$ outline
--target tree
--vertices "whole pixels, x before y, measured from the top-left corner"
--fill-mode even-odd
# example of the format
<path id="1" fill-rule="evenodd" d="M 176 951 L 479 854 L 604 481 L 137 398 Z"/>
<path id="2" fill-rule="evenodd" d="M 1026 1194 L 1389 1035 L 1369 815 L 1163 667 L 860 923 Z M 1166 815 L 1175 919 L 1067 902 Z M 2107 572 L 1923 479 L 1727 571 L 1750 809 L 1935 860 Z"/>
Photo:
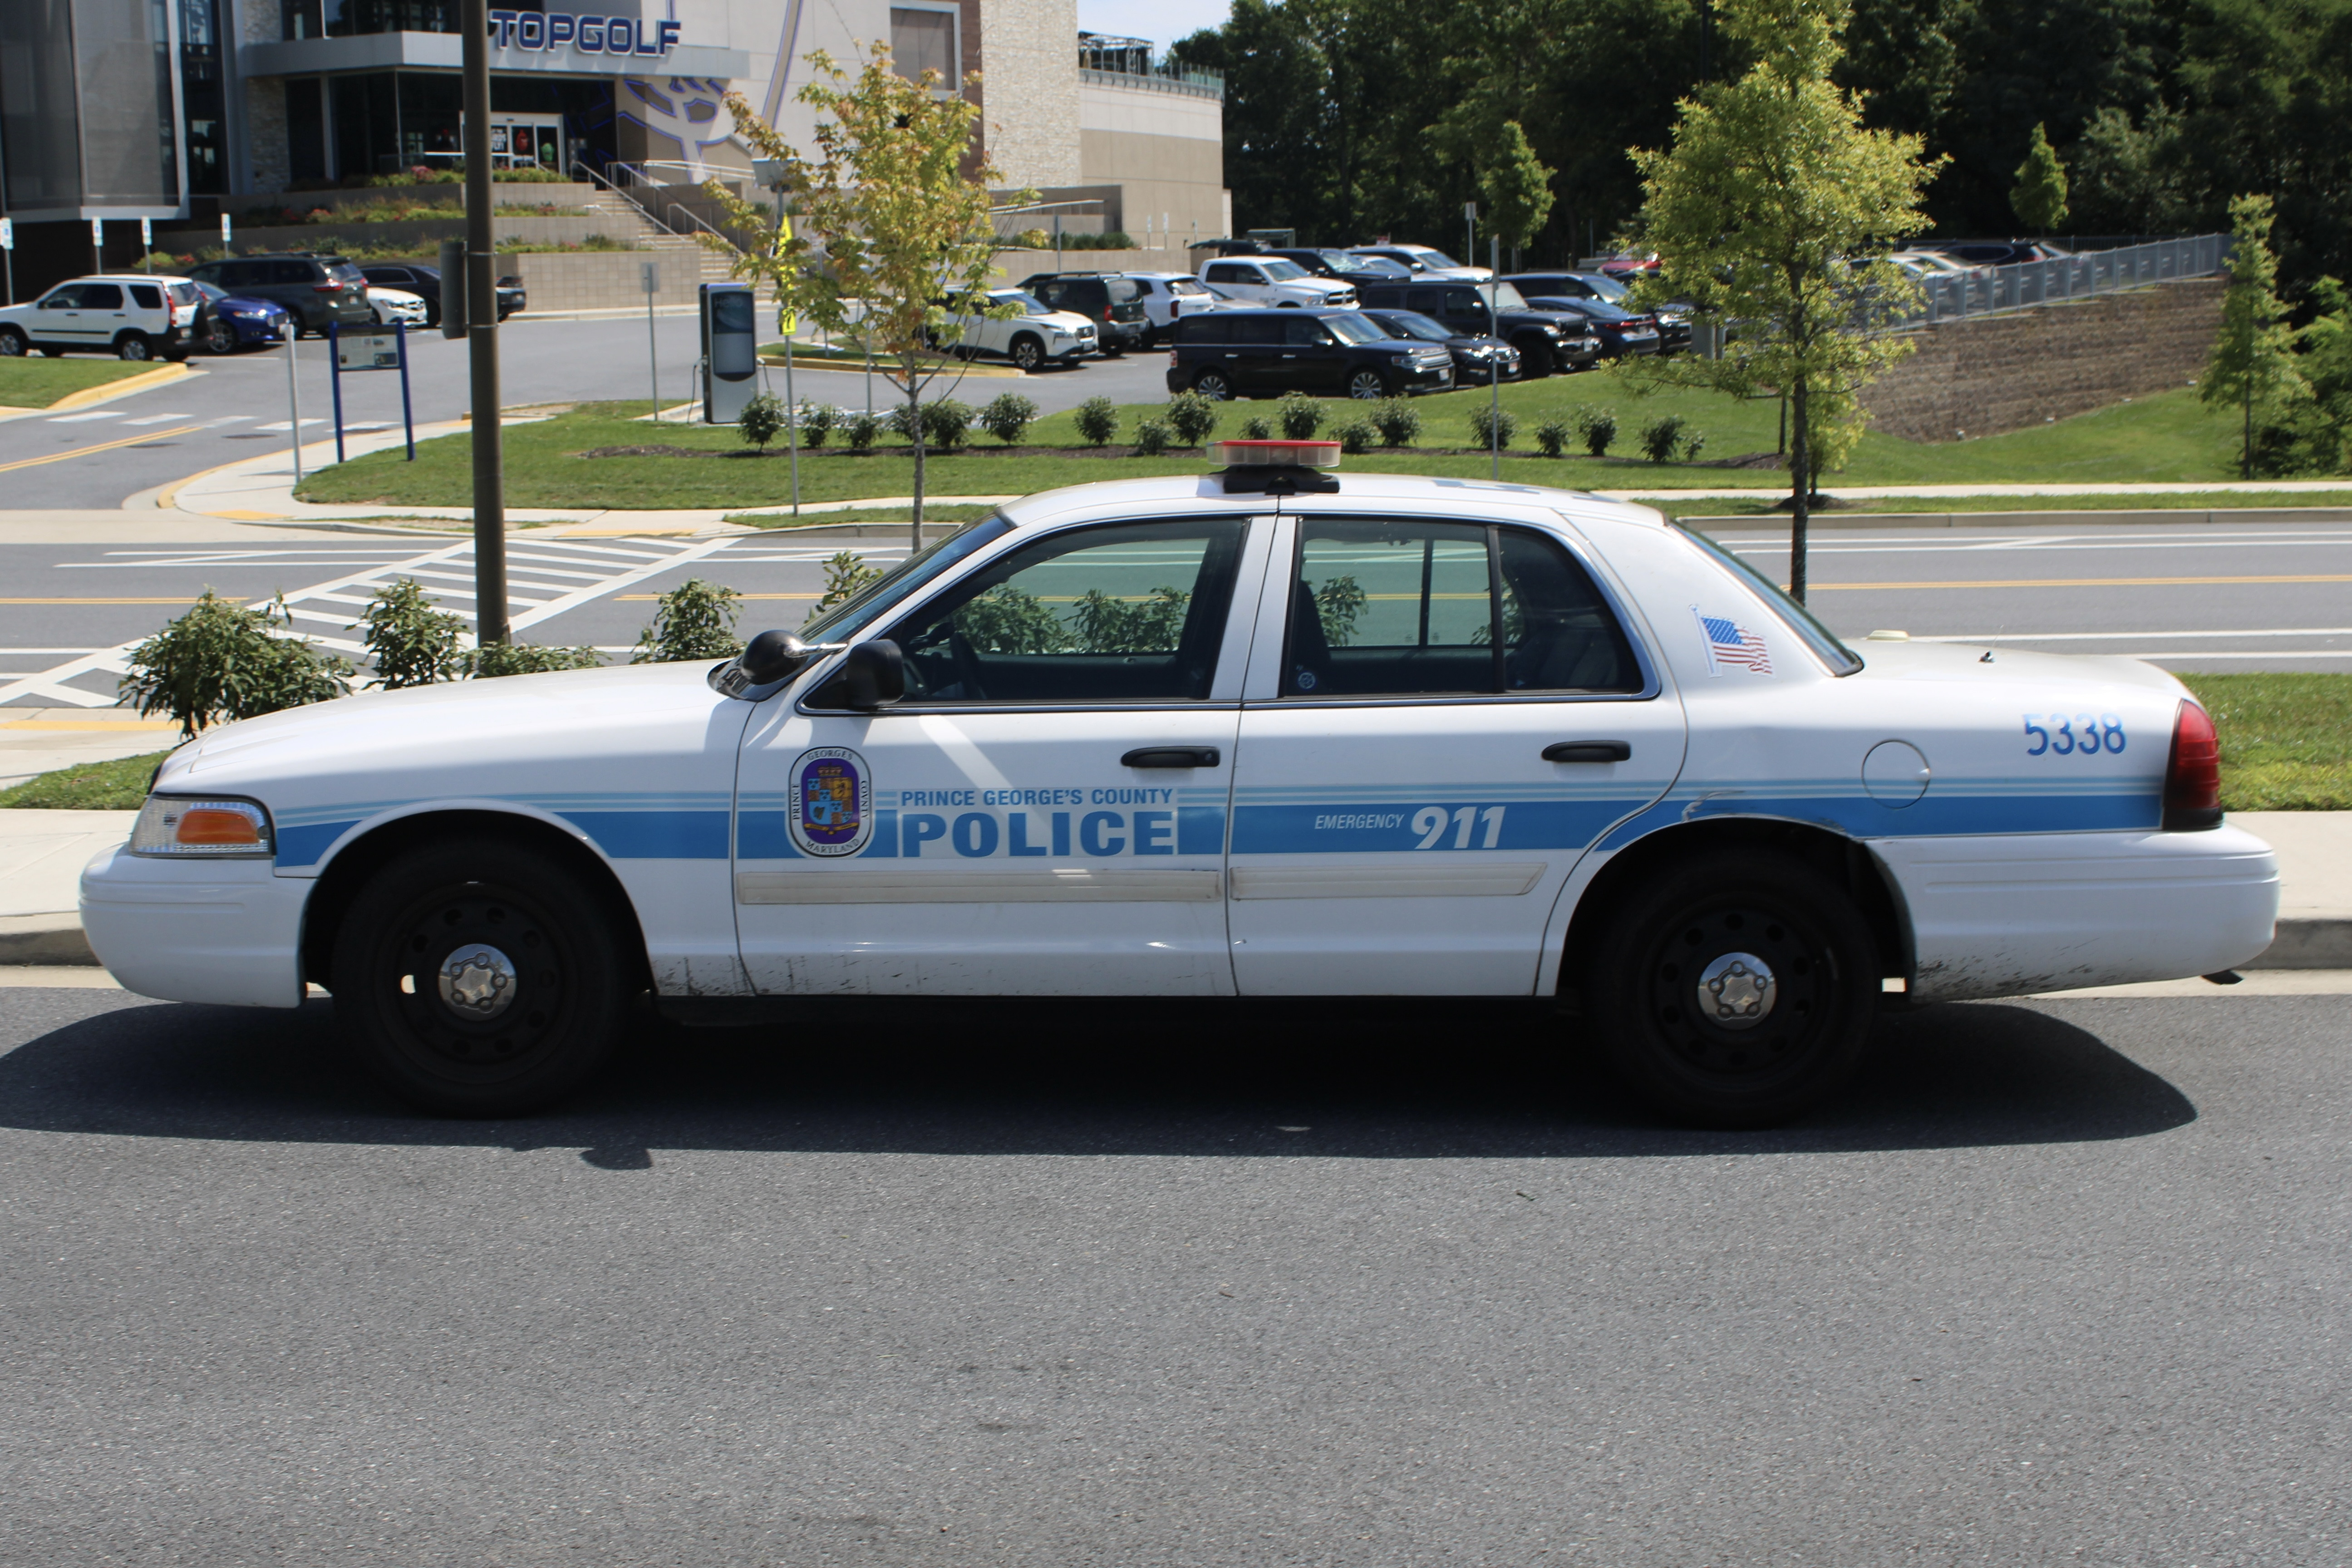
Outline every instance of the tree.
<path id="1" fill-rule="evenodd" d="M 1554 200 L 1549 183 L 1552 172 L 1538 161 L 1518 121 L 1505 121 L 1479 164 L 1479 187 L 1489 228 L 1502 245 L 1515 252 L 1531 240 L 1549 217 Z M 1475 257 L 1465 259 L 1475 265 Z"/>
<path id="2" fill-rule="evenodd" d="M 2068 184 L 2065 167 L 2048 140 L 2044 124 L 2034 125 L 2025 159 L 2015 171 L 2017 182 L 2010 193 L 2011 207 L 2027 229 L 2044 237 L 2064 221 L 2068 205 Z"/>
<path id="3" fill-rule="evenodd" d="M 807 56 L 813 73 L 798 98 L 820 111 L 814 162 L 782 141 L 739 92 L 726 95 L 739 136 L 782 170 L 788 219 L 712 182 L 708 188 L 730 211 L 725 226 L 772 237 L 755 251 L 734 253 L 734 276 L 765 280 L 775 289 L 780 310 L 808 316 L 833 332 L 863 334 L 907 398 L 906 424 L 914 456 L 913 547 L 920 550 L 927 442 L 922 393 L 946 366 L 930 350 L 961 338 L 960 318 L 1010 318 L 1016 307 L 991 305 L 985 297 L 997 249 L 988 187 L 1002 176 L 983 157 L 971 168 L 979 72 L 967 74 L 965 97 L 944 91 L 940 73 L 928 68 L 914 81 L 895 72 L 888 46 L 876 42 L 854 81 L 824 50 Z M 1024 191 L 1013 205 L 1035 199 Z M 853 323 L 849 301 L 861 307 Z"/>
<path id="4" fill-rule="evenodd" d="M 2242 413 L 2242 476 L 2251 478 L 2254 468 L 2256 413 L 2275 416 L 2310 394 L 2295 361 L 2294 331 L 2284 323 L 2285 307 L 2275 293 L 2277 261 L 2269 243 L 2275 215 L 2271 196 L 2247 194 L 2231 202 L 2233 242 L 2221 330 L 2199 390 L 2200 401 L 2211 405 L 2237 405 Z"/>
<path id="5" fill-rule="evenodd" d="M 1708 86 L 1679 105 L 1671 150 L 1632 152 L 1643 179 L 1643 238 L 1663 255 L 1662 271 L 1643 288 L 1650 297 L 1691 300 L 1697 322 L 1710 329 L 1738 323 L 1738 335 L 1722 359 L 1679 355 L 1646 371 L 1657 378 L 1739 394 L 1759 384 L 1780 387 L 1790 400 L 1791 593 L 1805 596 L 1807 525 L 1823 413 L 1833 438 L 1859 433 L 1859 391 L 1910 346 L 1900 339 L 1857 330 L 1857 314 L 1901 301 L 1912 289 L 1890 266 L 1854 266 L 1853 258 L 1879 256 L 1927 225 L 1919 208 L 1922 189 L 1942 163 L 1926 158 L 1920 137 L 1864 128 L 1861 100 L 1830 80 L 1847 13 L 1845 0 L 1721 0 L 1720 28 L 1755 61 L 1736 81 Z"/>

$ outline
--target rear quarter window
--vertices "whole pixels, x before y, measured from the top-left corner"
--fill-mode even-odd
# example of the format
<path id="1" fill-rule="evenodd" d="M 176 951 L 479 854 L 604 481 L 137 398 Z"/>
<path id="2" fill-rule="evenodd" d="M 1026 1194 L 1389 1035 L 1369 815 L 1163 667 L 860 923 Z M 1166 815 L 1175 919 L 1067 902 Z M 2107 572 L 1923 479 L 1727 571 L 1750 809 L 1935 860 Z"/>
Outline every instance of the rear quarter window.
<path id="1" fill-rule="evenodd" d="M 1231 342 L 1231 319 L 1213 314 L 1183 317 L 1177 324 L 1178 342 L 1182 344 L 1212 344 Z"/>
<path id="2" fill-rule="evenodd" d="M 163 308 L 163 294 L 161 286 L 150 284 L 131 284 L 130 288 L 131 296 L 135 305 L 142 309 L 157 310 Z"/>

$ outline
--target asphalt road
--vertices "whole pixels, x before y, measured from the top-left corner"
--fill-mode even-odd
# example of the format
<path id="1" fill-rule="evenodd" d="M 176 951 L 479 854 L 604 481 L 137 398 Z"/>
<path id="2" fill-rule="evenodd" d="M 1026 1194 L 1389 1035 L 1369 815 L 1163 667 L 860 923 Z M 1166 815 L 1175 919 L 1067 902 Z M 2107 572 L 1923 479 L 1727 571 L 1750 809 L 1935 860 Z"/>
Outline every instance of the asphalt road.
<path id="1" fill-rule="evenodd" d="M 99 992 L 0 991 L 0 1561 L 47 1564 L 2339 1564 L 2352 1559 L 2346 1436 L 2352 1034 L 2334 996 L 1948 1005 L 1891 1020 L 1859 1085 L 1798 1127 L 1739 1137 L 1660 1130 L 1553 1046 L 1555 1026 L 1529 1011 L 815 1005 L 789 1033 L 646 1031 L 621 1075 L 569 1113 L 519 1123 L 412 1121 L 343 1070 L 320 1003 L 295 1015 L 201 1009 Z"/>
<path id="2" fill-rule="evenodd" d="M 1888 628 L 2008 647 L 2152 658 L 2171 669 L 2345 669 L 2352 660 L 2352 526 L 2311 524 L 2221 531 L 2181 527 L 2043 533 L 2015 530 L 1828 536 L 1811 549 L 1815 610 L 1842 636 Z M 0 544 L 0 705 L 47 705 L 74 700 L 20 684 L 26 677 L 110 700 L 110 672 L 62 673 L 86 656 L 147 636 L 208 586 L 249 602 L 287 592 L 313 634 L 346 641 L 373 582 L 413 574 L 459 610 L 469 609 L 470 557 L 460 535 L 387 539 L 356 534 L 284 544 L 257 529 L 251 541 L 219 546 Z M 768 534 L 686 546 L 676 542 L 549 539 L 518 532 L 510 544 L 518 632 L 527 641 L 627 648 L 651 618 L 651 598 L 690 575 L 730 584 L 746 595 L 740 627 L 798 626 L 823 586 L 822 559 L 842 547 Z M 1785 574 L 1785 539 L 1759 532 L 1724 535 L 1725 542 L 1775 575 Z M 884 566 L 902 557 L 904 549 L 877 540 L 858 551 Z"/>
<path id="3" fill-rule="evenodd" d="M 288 445 L 292 418 L 283 347 L 273 347 L 221 358 L 194 356 L 195 374 L 79 413 L 0 422 L 0 480 L 9 510 L 112 508 L 138 492 Z M 511 318 L 500 331 L 501 404 L 509 408 L 563 400 L 647 397 L 656 361 L 666 405 L 687 402 L 699 350 L 698 324 L 692 316 L 656 317 L 652 348 L 644 320 L 534 321 L 527 315 Z M 1051 414 L 1101 394 L 1123 402 L 1164 398 L 1165 354 L 1142 353 L 1018 376 L 974 376 L 954 394 L 974 403 L 1016 388 Z M 465 343 L 442 338 L 436 331 L 410 335 L 412 413 L 418 425 L 457 418 L 471 407 Z M 331 438 L 331 377 L 327 343 L 309 339 L 299 344 L 297 398 L 306 442 Z M 346 428 L 398 428 L 402 417 L 398 375 L 371 373 L 342 377 Z M 794 394 L 860 408 L 867 405 L 866 378 L 856 372 L 795 372 Z M 873 395 L 886 403 L 894 395 L 877 375 Z M 772 390 L 783 395 L 780 367 L 769 373 Z"/>

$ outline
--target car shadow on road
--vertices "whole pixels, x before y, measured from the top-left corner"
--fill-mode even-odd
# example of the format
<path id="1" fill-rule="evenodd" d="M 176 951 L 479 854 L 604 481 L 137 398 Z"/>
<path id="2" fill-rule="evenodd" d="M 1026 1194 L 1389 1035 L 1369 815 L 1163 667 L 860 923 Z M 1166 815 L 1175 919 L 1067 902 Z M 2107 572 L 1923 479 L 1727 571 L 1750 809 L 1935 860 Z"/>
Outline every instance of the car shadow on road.
<path id="1" fill-rule="evenodd" d="M 1916 1149 L 2140 1138 L 2194 1121 L 2198 1111 L 2179 1090 L 2076 1025 L 2023 1005 L 1935 1006 L 1881 1019 L 1869 1062 L 1844 1092 L 1794 1124 L 1759 1132 L 1703 1132 L 1666 1126 L 1623 1093 L 1556 1013 L 1531 1005 L 1412 1002 L 813 1001 L 791 1024 L 757 1028 L 686 1029 L 647 1017 L 614 1070 L 580 1100 L 536 1119 L 467 1122 L 409 1115 L 345 1062 L 327 1001 L 286 1013 L 120 1000 L 119 1004 L 38 1034 L 0 1058 L 0 1127 L 151 1137 L 395 1145 L 580 1149 L 589 1164 L 618 1171 L 646 1168 L 656 1149 L 971 1154 L 1298 1155 L 1365 1158 L 1570 1158 Z"/>

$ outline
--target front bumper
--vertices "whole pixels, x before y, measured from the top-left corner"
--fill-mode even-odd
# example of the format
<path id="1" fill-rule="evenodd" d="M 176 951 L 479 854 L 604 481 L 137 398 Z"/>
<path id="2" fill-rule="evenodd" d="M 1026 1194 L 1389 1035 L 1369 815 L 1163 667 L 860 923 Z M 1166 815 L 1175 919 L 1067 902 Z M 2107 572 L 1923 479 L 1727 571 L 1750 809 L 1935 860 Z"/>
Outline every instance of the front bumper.
<path id="1" fill-rule="evenodd" d="M 85 868 L 80 879 L 79 911 L 85 933 L 100 962 L 126 989 L 150 997 L 182 1002 L 292 1008 L 303 1000 L 299 950 L 303 909 L 316 880 L 277 876 L 269 859 L 188 860 L 135 856 L 120 847 L 102 852 Z"/>

